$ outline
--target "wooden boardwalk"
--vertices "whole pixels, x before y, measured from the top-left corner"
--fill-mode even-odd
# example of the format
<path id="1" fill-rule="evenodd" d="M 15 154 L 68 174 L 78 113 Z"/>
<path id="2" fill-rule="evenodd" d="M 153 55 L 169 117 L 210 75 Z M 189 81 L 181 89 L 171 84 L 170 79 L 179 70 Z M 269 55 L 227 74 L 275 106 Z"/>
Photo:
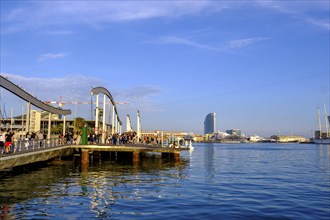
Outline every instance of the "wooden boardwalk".
<path id="1" fill-rule="evenodd" d="M 140 153 L 152 152 L 157 153 L 161 153 L 162 155 L 166 155 L 172 157 L 177 161 L 180 159 L 180 152 L 184 150 L 189 150 L 189 148 L 174 148 L 164 147 L 152 145 L 134 144 L 116 145 L 99 144 L 97 145 L 79 145 L 71 146 L 71 147 L 82 150 L 81 151 L 81 163 L 84 164 L 88 164 L 89 162 L 89 153 L 94 151 L 105 152 L 131 152 L 133 155 L 133 162 L 135 163 L 140 161 Z"/>
<path id="2" fill-rule="evenodd" d="M 93 144 L 91 145 L 71 145 L 72 148 L 81 149 L 88 149 L 94 151 L 100 151 L 121 152 L 137 152 L 135 151 L 142 152 L 150 152 L 169 153 L 180 153 L 180 152 L 185 150 L 189 150 L 189 148 L 175 148 L 163 147 L 155 145 L 134 144 L 123 144 L 119 145 L 99 144 Z"/>
<path id="3" fill-rule="evenodd" d="M 91 145 L 72 145 L 60 146 L 43 149 L 38 149 L 30 151 L 20 153 L 4 155 L 0 156 L 0 170 L 8 169 L 19 166 L 36 163 L 37 162 L 46 161 L 60 157 L 65 156 L 69 156 L 73 155 L 75 150 L 80 152 L 81 160 L 81 164 L 89 164 L 89 154 L 95 152 L 125 152 L 133 154 L 133 162 L 140 162 L 140 153 L 152 152 L 156 153 L 160 153 L 172 157 L 176 160 L 180 160 L 180 152 L 185 150 L 189 150 L 189 148 L 173 148 L 157 146 L 153 145 L 133 144 L 119 145 L 97 144 L 93 144 Z"/>

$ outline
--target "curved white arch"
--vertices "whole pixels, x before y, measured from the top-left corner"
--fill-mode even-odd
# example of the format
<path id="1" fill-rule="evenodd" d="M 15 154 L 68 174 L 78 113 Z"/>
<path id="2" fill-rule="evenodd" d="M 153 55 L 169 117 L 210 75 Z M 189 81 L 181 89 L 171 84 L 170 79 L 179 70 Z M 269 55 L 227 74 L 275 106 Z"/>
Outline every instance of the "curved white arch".
<path id="1" fill-rule="evenodd" d="M 96 95 L 100 93 L 102 93 L 106 95 L 111 101 L 112 105 L 114 106 L 115 112 L 117 116 L 119 124 L 122 125 L 122 123 L 119 117 L 116 106 L 115 102 L 111 94 L 106 88 L 102 87 L 94 87 L 96 88 L 92 88 L 91 93 L 91 95 Z"/>
<path id="2" fill-rule="evenodd" d="M 16 95 L 26 101 L 29 102 L 36 107 L 51 113 L 65 115 L 69 115 L 71 114 L 71 110 L 65 110 L 51 106 L 38 99 L 34 97 L 30 94 L 22 89 L 18 86 L 14 84 L 3 76 L 0 76 L 0 86 L 12 93 Z"/>

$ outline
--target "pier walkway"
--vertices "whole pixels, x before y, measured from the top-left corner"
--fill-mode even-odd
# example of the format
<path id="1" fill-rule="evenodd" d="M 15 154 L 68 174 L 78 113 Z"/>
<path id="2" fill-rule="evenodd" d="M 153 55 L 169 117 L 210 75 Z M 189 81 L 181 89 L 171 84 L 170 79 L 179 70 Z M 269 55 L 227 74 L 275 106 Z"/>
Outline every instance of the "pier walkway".
<path id="1" fill-rule="evenodd" d="M 49 140 L 19 141 L 14 149 L 12 149 L 12 153 L 8 154 L 0 154 L 0 171 L 3 170 L 39 162 L 46 161 L 65 156 L 72 156 L 76 150 L 81 158 L 81 164 L 89 164 L 89 155 L 94 152 L 121 152 L 132 153 L 133 162 L 135 163 L 140 161 L 140 153 L 148 153 L 146 152 L 160 153 L 167 156 L 172 157 L 178 162 L 180 159 L 180 152 L 184 150 L 189 150 L 189 148 L 176 148 L 162 147 L 158 145 L 130 144 L 119 144 L 121 145 L 106 144 L 73 145 L 65 143 L 65 145 L 61 139 L 47 139 Z"/>

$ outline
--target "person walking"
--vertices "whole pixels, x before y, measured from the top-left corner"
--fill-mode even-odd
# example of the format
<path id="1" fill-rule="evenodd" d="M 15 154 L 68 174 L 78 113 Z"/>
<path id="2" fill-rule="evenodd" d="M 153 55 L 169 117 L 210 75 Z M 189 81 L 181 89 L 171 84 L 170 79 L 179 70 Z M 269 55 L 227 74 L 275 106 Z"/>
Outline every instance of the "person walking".
<path id="1" fill-rule="evenodd" d="M 10 153 L 10 148 L 12 144 L 12 139 L 13 133 L 8 130 L 5 136 L 5 149 L 6 153 Z"/>
<path id="2" fill-rule="evenodd" d="M 12 146 L 12 151 L 15 153 L 17 149 L 18 142 L 19 136 L 18 137 L 18 132 L 16 130 L 13 132 L 12 141 L 13 141 Z"/>
<path id="3" fill-rule="evenodd" d="M 79 145 L 81 141 L 81 132 L 77 132 L 76 139 L 76 143 L 74 144 Z"/>
<path id="4" fill-rule="evenodd" d="M 1 129 L 0 130 L 0 146 L 1 154 L 4 154 L 5 150 L 5 135 Z"/>
<path id="5" fill-rule="evenodd" d="M 39 139 L 39 147 L 42 147 L 43 143 L 44 136 L 43 135 L 40 131 L 38 131 L 36 136 L 37 136 L 38 141 Z"/>

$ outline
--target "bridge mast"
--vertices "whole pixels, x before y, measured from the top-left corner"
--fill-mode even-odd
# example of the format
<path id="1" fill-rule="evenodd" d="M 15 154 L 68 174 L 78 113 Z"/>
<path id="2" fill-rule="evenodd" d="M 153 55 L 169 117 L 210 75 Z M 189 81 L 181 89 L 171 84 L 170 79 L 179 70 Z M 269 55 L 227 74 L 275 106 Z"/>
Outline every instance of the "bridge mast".
<path id="1" fill-rule="evenodd" d="M 97 136 L 98 132 L 99 127 L 98 129 L 99 123 L 99 94 L 97 94 L 96 97 L 96 110 L 95 125 L 95 133 Z"/>
<path id="2" fill-rule="evenodd" d="M 106 96 L 104 93 L 103 102 L 103 110 L 102 125 L 102 140 L 101 140 L 103 144 L 105 143 L 106 131 L 106 122 L 105 124 L 106 116 Z"/>
<path id="3" fill-rule="evenodd" d="M 329 137 L 329 124 L 327 118 L 326 104 L 324 100 L 324 114 L 326 129 L 326 137 Z"/>
<path id="4" fill-rule="evenodd" d="M 131 124 L 131 120 L 129 114 L 127 114 L 126 123 L 126 132 L 132 132 L 133 130 Z"/>
<path id="5" fill-rule="evenodd" d="M 29 102 L 27 102 L 27 106 L 26 119 L 26 134 L 28 134 L 30 125 L 30 117 L 31 103 Z"/>
<path id="6" fill-rule="evenodd" d="M 141 126 L 140 113 L 141 112 L 137 111 L 137 140 L 138 138 L 137 142 L 139 142 L 141 137 Z"/>
<path id="7" fill-rule="evenodd" d="M 112 121 L 111 134 L 113 135 L 115 133 L 114 128 L 115 112 L 115 107 L 113 104 L 112 108 L 113 106 L 112 111 Z"/>

